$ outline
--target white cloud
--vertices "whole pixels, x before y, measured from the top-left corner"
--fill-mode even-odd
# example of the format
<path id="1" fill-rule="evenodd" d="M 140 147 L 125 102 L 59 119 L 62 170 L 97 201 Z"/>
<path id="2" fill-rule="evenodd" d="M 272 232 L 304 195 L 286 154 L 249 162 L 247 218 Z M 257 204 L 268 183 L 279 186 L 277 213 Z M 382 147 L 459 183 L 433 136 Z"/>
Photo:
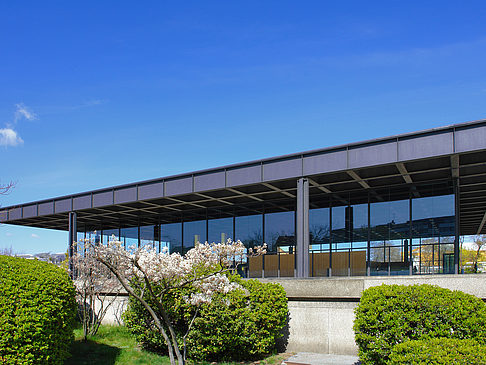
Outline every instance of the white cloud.
<path id="1" fill-rule="evenodd" d="M 0 129 L 0 146 L 16 146 L 20 144 L 23 144 L 23 141 L 17 133 L 16 131 L 10 128 L 2 128 L 4 129 Z"/>
<path id="2" fill-rule="evenodd" d="M 32 233 L 31 236 L 33 238 L 39 238 L 39 235 L 38 235 L 34 233 Z"/>
<path id="3" fill-rule="evenodd" d="M 37 119 L 37 115 L 27 108 L 23 103 L 18 103 L 20 104 L 16 104 L 16 109 L 14 119 L 15 123 L 16 122 L 21 119 L 24 118 L 30 121 Z"/>
<path id="4" fill-rule="evenodd" d="M 16 146 L 20 145 L 24 142 L 15 129 L 14 131 L 15 126 L 19 120 L 25 119 L 31 121 L 37 119 L 37 115 L 29 109 L 24 103 L 19 103 L 15 105 L 16 109 L 14 113 L 13 123 L 6 123 L 5 128 L 0 128 L 0 146 Z"/>
<path id="5" fill-rule="evenodd" d="M 9 232 L 8 233 L 7 231 L 6 236 L 9 237 L 13 236 L 13 234 Z"/>

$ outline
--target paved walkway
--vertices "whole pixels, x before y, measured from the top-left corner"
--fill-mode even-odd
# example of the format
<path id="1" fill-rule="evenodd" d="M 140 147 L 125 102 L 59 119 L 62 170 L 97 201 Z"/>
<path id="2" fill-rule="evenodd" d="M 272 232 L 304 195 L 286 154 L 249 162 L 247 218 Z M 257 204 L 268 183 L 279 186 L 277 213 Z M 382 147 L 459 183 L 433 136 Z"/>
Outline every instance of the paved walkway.
<path id="1" fill-rule="evenodd" d="M 303 364 L 312 365 L 356 365 L 360 364 L 358 356 L 337 355 L 323 354 L 312 353 L 308 352 L 300 352 L 295 355 L 291 357 L 284 362 L 288 365 L 305 365 Z"/>

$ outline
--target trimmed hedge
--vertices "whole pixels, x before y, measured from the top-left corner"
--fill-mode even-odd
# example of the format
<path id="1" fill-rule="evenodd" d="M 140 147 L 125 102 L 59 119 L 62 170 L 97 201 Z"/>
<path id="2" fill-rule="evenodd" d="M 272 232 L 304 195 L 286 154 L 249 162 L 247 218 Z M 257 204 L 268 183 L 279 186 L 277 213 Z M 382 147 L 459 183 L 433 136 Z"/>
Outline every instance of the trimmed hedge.
<path id="1" fill-rule="evenodd" d="M 61 364 L 69 355 L 70 346 L 73 339 L 73 330 L 76 311 L 75 292 L 73 285 L 66 271 L 51 264 L 35 260 L 29 260 L 5 256 L 0 256 L 0 363 L 17 364 Z"/>
<path id="2" fill-rule="evenodd" d="M 459 291 L 453 291 L 436 286 L 423 284 L 410 286 L 396 285 L 383 285 L 370 288 L 364 291 L 359 304 L 355 311 L 356 318 L 354 323 L 355 339 L 358 346 L 360 359 L 363 364 L 385 364 L 394 346 L 405 341 L 441 337 L 464 339 L 470 338 L 475 339 L 480 343 L 486 343 L 486 304 L 476 297 Z"/>
<path id="3" fill-rule="evenodd" d="M 274 351 L 277 339 L 281 336 L 281 331 L 286 323 L 288 311 L 286 294 L 282 286 L 274 283 L 262 283 L 256 280 L 241 280 L 240 284 L 247 290 L 236 290 L 224 295 L 217 295 L 210 304 L 202 305 L 187 339 L 188 358 L 199 361 L 239 361 L 256 359 Z M 131 298 L 127 310 L 124 315 L 125 323 L 145 349 L 165 353 L 167 349 L 163 339 L 156 330 L 149 315 L 145 310 L 136 300 Z M 187 294 L 182 290 L 172 294 L 165 302 L 165 306 L 175 320 L 175 327 L 181 339 L 192 316 L 194 308 L 186 305 L 182 299 Z"/>
<path id="4" fill-rule="evenodd" d="M 397 345 L 393 348 L 387 365 L 401 365 L 405 364 L 422 365 L 447 365 L 451 364 L 462 365 L 482 365 L 486 364 L 486 346 L 480 345 L 476 341 L 469 339 L 433 338 L 434 339 L 414 340 L 408 341 Z"/>

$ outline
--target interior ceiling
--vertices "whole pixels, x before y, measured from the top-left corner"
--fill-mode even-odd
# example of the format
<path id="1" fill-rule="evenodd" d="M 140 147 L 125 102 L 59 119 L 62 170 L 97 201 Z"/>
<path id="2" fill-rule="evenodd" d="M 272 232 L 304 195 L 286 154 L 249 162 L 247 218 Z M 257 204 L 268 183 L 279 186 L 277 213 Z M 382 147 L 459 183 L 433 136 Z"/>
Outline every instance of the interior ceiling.
<path id="1" fill-rule="evenodd" d="M 314 176 L 310 176 L 310 200 L 311 208 L 326 205 L 331 198 L 335 204 L 362 203 L 367 201 L 369 191 L 371 201 L 379 201 L 405 199 L 411 194 L 415 197 L 452 193 L 452 180 L 458 177 L 460 231 L 460 235 L 471 235 L 486 232 L 486 151 L 477 152 L 351 170 Z M 168 197 L 145 201 L 139 201 L 77 211 L 77 219 L 78 229 L 92 230 L 141 225 L 176 222 L 182 219 L 193 220 L 230 216 L 234 214 L 241 215 L 290 210 L 294 210 L 296 197 L 296 179 L 288 179 L 269 183 L 262 183 L 246 186 L 222 189 L 201 193 L 193 193 L 175 197 Z M 64 230 L 68 230 L 68 213 L 64 213 L 18 220 L 9 223 L 23 225 Z"/>

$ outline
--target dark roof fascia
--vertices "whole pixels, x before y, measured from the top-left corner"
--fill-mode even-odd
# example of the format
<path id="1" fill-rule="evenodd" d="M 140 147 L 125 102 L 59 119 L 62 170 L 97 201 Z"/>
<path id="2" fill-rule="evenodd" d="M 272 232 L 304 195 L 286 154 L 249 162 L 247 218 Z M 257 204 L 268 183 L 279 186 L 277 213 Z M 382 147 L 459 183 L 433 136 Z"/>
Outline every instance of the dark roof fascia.
<path id="1" fill-rule="evenodd" d="M 405 133 L 391 136 L 372 139 L 329 147 L 288 154 L 232 164 L 228 165 L 172 175 L 129 183 L 71 194 L 35 201 L 17 204 L 10 206 L 0 207 L 1 211 L 17 208 L 27 205 L 40 204 L 53 201 L 77 197 L 116 189 L 120 189 L 181 178 L 204 174 L 214 172 L 229 170 L 229 169 L 255 165 L 298 157 L 302 157 L 315 154 L 349 149 L 372 144 L 377 144 L 393 140 L 399 140 L 423 135 L 434 134 L 459 129 L 465 128 L 482 124 L 486 124 L 486 118 L 478 120 L 438 127 L 412 132 Z"/>

